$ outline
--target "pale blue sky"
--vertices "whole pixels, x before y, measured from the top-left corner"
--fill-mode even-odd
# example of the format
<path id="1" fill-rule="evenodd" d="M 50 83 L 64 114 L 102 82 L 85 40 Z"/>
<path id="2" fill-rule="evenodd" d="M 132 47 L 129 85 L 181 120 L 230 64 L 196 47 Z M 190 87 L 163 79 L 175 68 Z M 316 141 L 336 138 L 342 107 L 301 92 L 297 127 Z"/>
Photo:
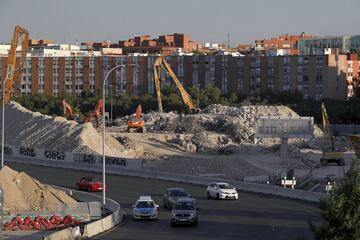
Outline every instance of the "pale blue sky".
<path id="1" fill-rule="evenodd" d="M 25 26 L 30 32 L 32 38 L 41 39 L 52 39 L 58 42 L 93 41 L 106 40 L 110 35 L 110 40 L 116 41 L 138 35 L 147 34 L 155 37 L 159 35 L 177 32 L 189 33 L 193 39 L 202 42 L 226 42 L 228 29 L 230 33 L 230 43 L 234 45 L 240 43 L 252 43 L 256 39 L 266 38 L 284 33 L 295 34 L 305 31 L 309 33 L 321 36 L 328 35 L 351 35 L 360 34 L 359 27 L 359 20 L 360 0 L 217 0 L 176 0 L 139 0 L 135 1 L 107 0 L 0 0 L 0 42 L 9 42 L 15 25 Z"/>

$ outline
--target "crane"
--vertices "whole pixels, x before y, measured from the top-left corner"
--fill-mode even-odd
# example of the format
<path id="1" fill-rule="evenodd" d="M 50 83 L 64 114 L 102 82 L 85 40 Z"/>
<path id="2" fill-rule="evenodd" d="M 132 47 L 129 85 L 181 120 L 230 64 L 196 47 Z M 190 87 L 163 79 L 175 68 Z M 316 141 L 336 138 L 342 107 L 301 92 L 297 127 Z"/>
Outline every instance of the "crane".
<path id="1" fill-rule="evenodd" d="M 345 165 L 343 152 L 339 151 L 337 151 L 335 147 L 335 143 L 333 134 L 331 130 L 330 124 L 325 105 L 324 101 L 321 106 L 322 114 L 322 118 L 324 131 L 326 135 L 330 140 L 331 144 L 331 146 L 330 150 L 327 150 L 323 149 L 323 155 L 321 159 L 321 163 L 323 166 L 327 166 L 329 162 L 330 163 L 336 163 L 339 165 Z"/>
<path id="2" fill-rule="evenodd" d="M 168 73 L 179 91 L 183 101 L 190 111 L 190 112 L 194 112 L 198 111 L 198 110 L 193 103 L 190 96 L 186 91 L 166 60 L 164 56 L 159 56 L 159 57 L 155 59 L 154 66 L 153 65 L 154 74 L 154 78 L 157 97 L 158 103 L 158 107 L 160 112 L 163 112 L 162 102 L 161 95 L 161 86 L 160 69 L 161 69 Z"/>
<path id="3" fill-rule="evenodd" d="M 29 32 L 25 29 L 19 26 L 16 26 L 13 35 L 10 49 L 6 63 L 6 76 L 4 82 L 5 82 L 5 86 L 2 93 L 4 97 L 5 103 L 9 102 L 11 99 L 11 94 L 13 90 L 14 74 L 15 70 L 19 70 L 19 76 L 20 82 L 22 78 L 22 70 L 24 62 L 27 52 L 28 48 L 29 36 Z M 22 41 L 21 50 L 20 60 L 18 65 L 18 69 L 15 69 L 16 63 L 16 49 L 18 44 L 18 40 L 22 37 Z M 17 91 L 16 88 L 15 91 Z"/>

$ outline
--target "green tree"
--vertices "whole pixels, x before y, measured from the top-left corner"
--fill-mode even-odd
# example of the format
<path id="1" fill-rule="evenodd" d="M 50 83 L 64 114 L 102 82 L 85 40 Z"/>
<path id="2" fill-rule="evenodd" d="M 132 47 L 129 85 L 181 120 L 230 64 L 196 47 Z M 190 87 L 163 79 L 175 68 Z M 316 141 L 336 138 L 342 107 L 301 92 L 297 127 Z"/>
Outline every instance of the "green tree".
<path id="1" fill-rule="evenodd" d="M 326 200 L 321 200 L 320 207 L 325 222 L 319 226 L 310 223 L 310 227 L 315 234 L 317 240 L 345 240 L 360 239 L 360 172 L 360 165 L 359 160 L 355 160 L 350 170 L 346 173 L 344 177 L 336 186 L 333 194 Z"/>

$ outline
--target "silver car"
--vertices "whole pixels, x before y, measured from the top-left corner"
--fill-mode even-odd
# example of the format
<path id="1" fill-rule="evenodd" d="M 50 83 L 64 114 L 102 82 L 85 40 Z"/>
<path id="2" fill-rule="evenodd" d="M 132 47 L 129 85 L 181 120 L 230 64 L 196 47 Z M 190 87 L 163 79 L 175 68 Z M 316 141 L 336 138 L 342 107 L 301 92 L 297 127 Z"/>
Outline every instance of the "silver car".
<path id="1" fill-rule="evenodd" d="M 181 198 L 176 200 L 173 204 L 173 206 L 171 214 L 171 226 L 174 226 L 178 224 L 190 224 L 194 226 L 198 225 L 198 212 L 199 208 L 198 208 L 196 200 L 193 198 Z"/>
<path id="2" fill-rule="evenodd" d="M 181 198 L 188 198 L 192 196 L 186 192 L 183 188 L 168 188 L 165 193 L 163 197 L 163 203 L 164 207 L 170 209 L 171 211 L 174 202 Z"/>

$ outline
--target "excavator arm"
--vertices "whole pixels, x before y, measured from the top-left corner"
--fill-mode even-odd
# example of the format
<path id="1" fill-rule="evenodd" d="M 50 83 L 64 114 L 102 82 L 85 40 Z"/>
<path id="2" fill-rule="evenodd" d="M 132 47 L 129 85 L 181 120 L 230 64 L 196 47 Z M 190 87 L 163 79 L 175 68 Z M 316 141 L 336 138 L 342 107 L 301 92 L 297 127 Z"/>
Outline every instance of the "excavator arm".
<path id="1" fill-rule="evenodd" d="M 70 105 L 70 104 L 67 103 L 65 99 L 63 99 L 62 104 L 63 104 L 63 108 L 64 116 L 66 116 L 67 120 L 71 120 L 75 119 L 73 117 L 73 111 Z"/>
<path id="2" fill-rule="evenodd" d="M 326 135 L 330 138 L 332 151 L 335 151 L 335 147 L 334 138 L 331 129 L 328 116 L 327 113 L 324 101 L 322 104 L 322 115 L 323 127 Z"/>
<path id="3" fill-rule="evenodd" d="M 22 70 L 28 48 L 29 36 L 29 32 L 25 29 L 18 26 L 16 26 L 13 35 L 10 49 L 7 60 L 5 86 L 2 93 L 5 99 L 5 102 L 9 102 L 11 99 L 11 93 L 13 89 L 14 76 L 16 63 L 16 50 L 18 43 L 19 39 L 23 36 L 22 41 L 22 45 L 19 66 L 19 82 L 21 81 L 22 77 Z"/>
<path id="4" fill-rule="evenodd" d="M 180 93 L 182 100 L 191 112 L 193 112 L 197 111 L 197 110 L 191 99 L 190 95 L 188 94 L 175 74 L 171 68 L 172 67 L 168 64 L 163 56 L 160 56 L 155 60 L 154 65 L 154 77 L 157 96 L 159 108 L 160 113 L 161 112 L 163 111 L 161 99 L 160 70 L 159 72 L 160 68 L 162 69 L 169 74 L 171 78 L 175 84 Z"/>

